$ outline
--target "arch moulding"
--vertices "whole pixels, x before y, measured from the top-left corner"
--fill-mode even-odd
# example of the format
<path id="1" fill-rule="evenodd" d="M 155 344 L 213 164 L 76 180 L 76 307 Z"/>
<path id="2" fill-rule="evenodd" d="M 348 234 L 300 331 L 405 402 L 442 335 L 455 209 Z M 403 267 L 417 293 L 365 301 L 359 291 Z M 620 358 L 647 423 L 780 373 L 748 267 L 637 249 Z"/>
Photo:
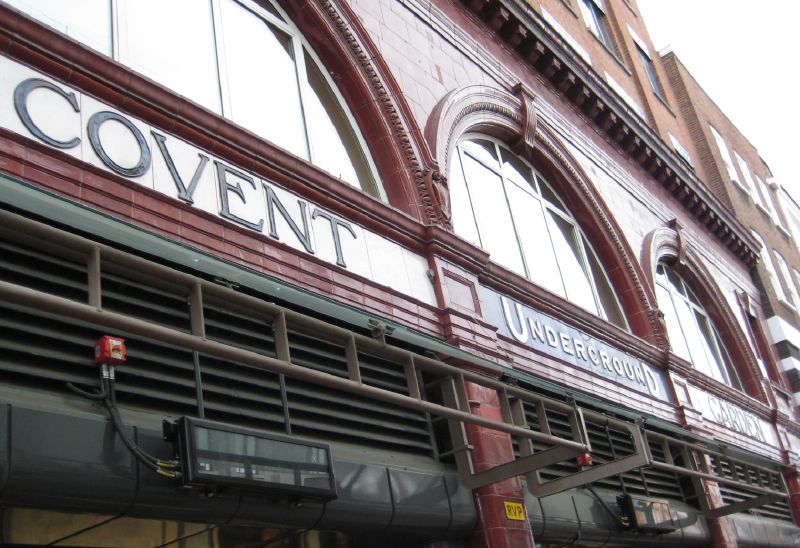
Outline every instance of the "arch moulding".
<path id="1" fill-rule="evenodd" d="M 398 85 L 360 21 L 349 6 L 340 0 L 312 0 L 300 1 L 278 0 L 320 57 L 345 99 L 369 147 L 384 184 L 384 188 L 391 204 L 423 223 L 451 228 L 446 186 Z"/>
<path id="2" fill-rule="evenodd" d="M 652 290 L 632 250 L 605 203 L 576 159 L 571 155 L 558 137 L 537 115 L 537 96 L 523 84 L 516 84 L 511 93 L 485 85 L 471 85 L 454 90 L 442 99 L 432 113 L 425 128 L 425 136 L 437 164 L 448 171 L 458 138 L 469 132 L 483 133 L 500 139 L 518 154 L 532 163 L 555 186 L 591 240 L 616 290 L 634 334 L 663 349 L 668 348 Z"/>
<path id="3" fill-rule="evenodd" d="M 712 321 L 717 328 L 734 362 L 740 370 L 740 374 L 749 394 L 764 401 L 767 396 L 760 384 L 754 386 L 748 379 L 759 378 L 759 367 L 747 337 L 727 301 L 697 252 L 682 236 L 682 227 L 677 220 L 671 220 L 666 227 L 661 227 L 653 230 L 645 238 L 642 251 L 642 263 L 649 283 L 654 284 L 655 271 L 659 262 L 664 262 L 670 265 L 686 280 L 703 304 Z"/>

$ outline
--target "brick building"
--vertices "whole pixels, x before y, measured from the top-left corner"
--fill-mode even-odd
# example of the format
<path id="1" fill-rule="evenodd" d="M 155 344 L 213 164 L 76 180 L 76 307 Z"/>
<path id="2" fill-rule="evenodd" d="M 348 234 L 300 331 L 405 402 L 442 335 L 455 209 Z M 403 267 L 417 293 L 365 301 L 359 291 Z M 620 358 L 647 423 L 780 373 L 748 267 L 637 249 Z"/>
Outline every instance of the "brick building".
<path id="1" fill-rule="evenodd" d="M 682 116 L 690 129 L 692 150 L 697 159 L 696 172 L 736 214 L 738 219 L 749 228 L 761 245 L 761 259 L 754 275 L 762 295 L 761 309 L 765 317 L 753 315 L 752 337 L 762 348 L 762 355 L 774 353 L 779 364 L 774 370 L 770 367 L 775 360 L 763 360 L 764 372 L 771 385 L 776 403 L 788 411 L 797 405 L 798 345 L 798 291 L 800 260 L 794 227 L 796 213 L 792 198 L 781 189 L 756 149 L 705 93 L 674 53 L 666 52 L 662 57 L 672 87 L 679 102 Z M 758 308 L 753 307 L 751 314 L 758 314 Z"/>
<path id="2" fill-rule="evenodd" d="M 671 77 L 670 64 L 655 52 L 635 4 L 626 0 L 413 0 L 203 1 L 87 0 L 79 6 L 41 0 L 4 0 L 0 5 L 0 234 L 1 408 L 0 495 L 5 543 L 103 545 L 524 547 L 538 545 L 795 545 L 800 534 L 800 433 L 785 377 L 760 320 L 788 315 L 753 278 L 761 246 L 777 217 L 743 217 L 720 167 L 725 165 Z M 733 148 L 766 186 L 768 172 L 744 138 Z M 724 139 L 740 138 L 719 112 L 702 110 Z M 795 250 L 772 247 L 794 265 Z"/>

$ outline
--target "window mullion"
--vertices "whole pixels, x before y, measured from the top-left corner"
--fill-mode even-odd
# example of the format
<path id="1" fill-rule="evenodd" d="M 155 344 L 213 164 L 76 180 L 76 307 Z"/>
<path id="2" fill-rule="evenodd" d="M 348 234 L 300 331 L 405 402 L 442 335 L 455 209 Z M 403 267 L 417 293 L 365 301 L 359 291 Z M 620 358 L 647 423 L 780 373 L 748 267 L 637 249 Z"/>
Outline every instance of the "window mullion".
<path id="1" fill-rule="evenodd" d="M 306 147 L 307 157 L 311 163 L 316 163 L 313 155 L 308 122 L 306 105 L 309 97 L 313 94 L 307 79 L 307 72 L 305 67 L 304 50 L 301 40 L 295 33 L 290 33 L 295 61 L 295 67 L 296 79 L 300 95 L 300 104 Z"/>
<path id="2" fill-rule="evenodd" d="M 485 161 L 478 157 L 474 154 L 470 153 L 468 149 L 462 149 L 464 154 L 465 154 L 485 168 L 489 170 L 493 173 L 499 177 L 503 178 L 503 171 L 498 169 L 497 165 L 493 166 L 488 165 Z"/>
<path id="3" fill-rule="evenodd" d="M 461 157 L 462 149 L 460 145 L 456 147 L 456 161 L 458 161 L 460 165 L 466 191 L 469 202 L 471 214 L 473 219 L 473 221 L 478 238 L 478 242 L 481 248 L 485 250 L 481 234 L 480 228 L 475 211 L 471 194 L 470 183 L 466 175 L 466 174 Z"/>
<path id="4" fill-rule="evenodd" d="M 584 271 L 592 291 L 596 306 L 600 316 L 604 319 L 609 319 L 600 299 L 588 257 L 588 252 L 585 246 L 585 242 L 583 234 L 577 225 L 573 225 L 573 231 L 578 241 L 581 256 L 581 260 Z"/>
<path id="5" fill-rule="evenodd" d="M 511 223 L 518 249 L 522 262 L 524 272 L 527 279 L 531 279 L 531 273 L 526 258 L 519 234 L 517 224 L 514 217 L 514 213 L 510 203 L 506 186 L 508 183 L 507 179 L 502 170 L 502 152 L 497 142 L 492 141 L 495 149 L 495 153 L 497 160 L 497 167 L 506 203 L 511 221 Z"/>
<path id="6" fill-rule="evenodd" d="M 111 53 L 112 59 L 119 61 L 119 32 L 118 17 L 119 11 L 118 0 L 109 0 L 110 9 L 111 41 Z"/>
<path id="7" fill-rule="evenodd" d="M 221 15 L 221 8 L 219 4 L 220 0 L 210 0 L 211 4 L 212 24 L 212 30 L 214 35 L 214 39 L 216 60 L 218 91 L 220 99 L 220 105 L 221 115 L 232 120 L 232 110 L 230 102 L 230 93 L 228 85 L 227 65 L 225 61 L 226 57 L 225 52 L 223 26 Z"/>
<path id="8" fill-rule="evenodd" d="M 547 202 L 543 197 L 540 201 L 540 206 L 542 210 L 549 242 L 554 256 L 556 260 L 555 262 L 558 269 L 560 279 L 563 293 L 565 299 L 570 300 L 566 282 L 558 252 L 555 245 L 552 231 L 555 229 L 550 225 L 554 222 L 550 217 L 552 210 L 547 204 Z"/>
<path id="9" fill-rule="evenodd" d="M 501 182 L 504 195 L 508 209 L 515 238 L 522 261 L 525 277 L 529 279 L 532 279 L 531 271 L 528 265 L 524 249 L 522 245 L 518 230 L 517 224 L 514 217 L 514 213 L 510 203 L 506 186 L 508 184 L 514 184 L 512 183 L 508 183 L 505 176 L 501 175 Z"/>
<path id="10" fill-rule="evenodd" d="M 294 35 L 294 30 L 284 21 L 278 18 L 271 12 L 252 0 L 234 0 L 238 3 L 255 14 L 260 18 L 268 22 L 287 34 Z M 266 0 L 276 10 L 288 19 L 285 13 L 274 3 Z"/>

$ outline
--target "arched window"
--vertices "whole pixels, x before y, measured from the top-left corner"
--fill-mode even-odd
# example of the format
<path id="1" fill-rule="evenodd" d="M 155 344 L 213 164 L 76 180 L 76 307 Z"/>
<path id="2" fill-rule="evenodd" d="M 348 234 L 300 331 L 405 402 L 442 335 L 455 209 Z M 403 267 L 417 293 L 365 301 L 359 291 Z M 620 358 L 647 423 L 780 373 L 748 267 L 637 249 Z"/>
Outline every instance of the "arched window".
<path id="1" fill-rule="evenodd" d="M 469 136 L 461 140 L 451 161 L 450 176 L 451 206 L 455 232 L 490 253 L 493 260 L 568 300 L 627 330 L 628 325 L 618 299 L 596 254 L 574 217 L 550 185 L 539 172 L 499 143 L 486 137 Z"/>
<path id="2" fill-rule="evenodd" d="M 732 360 L 718 332 L 702 304 L 685 280 L 670 266 L 662 262 L 657 265 L 655 283 L 657 299 L 665 318 L 672 351 L 677 355 L 693 363 L 694 367 L 702 373 L 739 390 L 743 390 L 743 385 Z"/>
<path id="3" fill-rule="evenodd" d="M 50 26 L 136 70 L 142 74 L 323 169 L 332 175 L 381 199 L 386 199 L 364 142 L 342 98 L 314 53 L 288 18 L 268 1 L 234 0 L 83 0 L 72 2 L 57 0 L 8 0 L 11 5 Z"/>

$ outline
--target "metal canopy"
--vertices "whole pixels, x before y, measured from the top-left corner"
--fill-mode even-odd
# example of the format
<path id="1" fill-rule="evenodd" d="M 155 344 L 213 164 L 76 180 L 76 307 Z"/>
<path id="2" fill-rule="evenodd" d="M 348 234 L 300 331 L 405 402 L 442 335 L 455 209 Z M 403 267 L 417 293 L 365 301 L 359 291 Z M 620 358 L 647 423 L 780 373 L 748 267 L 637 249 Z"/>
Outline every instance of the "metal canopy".
<path id="1" fill-rule="evenodd" d="M 0 299 L 24 307 L 29 307 L 118 330 L 335 389 L 440 417 L 448 422 L 453 454 L 464 483 L 473 489 L 517 476 L 525 476 L 532 495 L 542 497 L 647 466 L 692 478 L 704 514 L 716 517 L 753 508 L 788 496 L 781 472 L 734 458 L 708 445 L 692 443 L 654 432 L 646 432 L 641 423 L 622 420 L 535 393 L 388 343 L 386 326 L 376 323 L 371 324 L 372 337 L 308 316 L 232 289 L 32 220 L 6 211 L 0 211 L 0 234 L 2 238 L 85 264 L 88 290 L 85 304 L 14 283 L 0 281 Z M 104 273 L 120 273 L 150 285 L 185 295 L 190 309 L 191 329 L 185 332 L 103 308 L 102 285 Z M 275 343 L 275 357 L 206 338 L 204 304 L 260 317 L 272 326 Z M 586 427 L 587 418 L 627 432 L 633 448 L 627 454 L 560 478 L 542 481 L 539 470 L 592 451 Z M 289 334 L 299 332 L 340 345 L 346 360 L 346 377 L 305 367 L 292 362 Z M 476 471 L 466 430 L 467 423 L 510 434 L 519 444 L 519 458 L 484 470 Z M 393 363 L 405 379 L 406 393 L 398 393 L 369 383 L 362 375 L 360 355 L 376 356 Z M 495 420 L 473 413 L 467 393 L 467 381 L 496 393 L 502 408 L 501 420 Z M 753 496 L 721 508 L 712 508 L 702 480 L 733 486 Z M 555 435 L 549 424 L 554 413 L 566 417 L 569 427 L 568 435 Z M 650 443 L 659 443 L 665 459 L 655 460 Z M 441 402 L 429 396 L 428 385 L 441 397 Z"/>

